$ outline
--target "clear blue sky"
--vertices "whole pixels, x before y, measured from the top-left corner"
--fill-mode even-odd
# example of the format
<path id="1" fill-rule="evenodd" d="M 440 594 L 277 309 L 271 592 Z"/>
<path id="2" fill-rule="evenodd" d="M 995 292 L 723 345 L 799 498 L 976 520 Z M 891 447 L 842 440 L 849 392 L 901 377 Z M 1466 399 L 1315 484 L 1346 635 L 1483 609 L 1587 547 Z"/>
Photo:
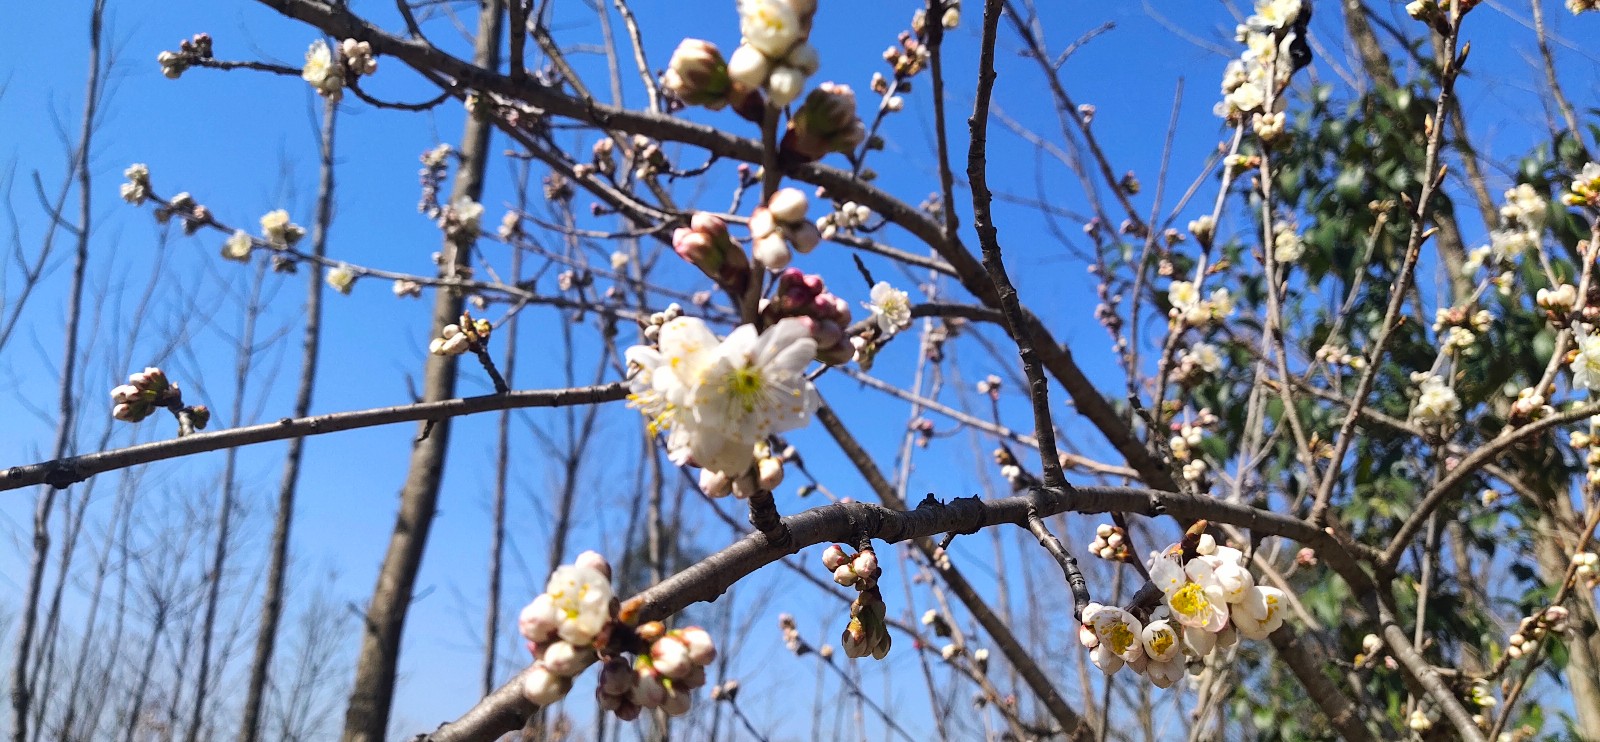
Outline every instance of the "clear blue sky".
<path id="1" fill-rule="evenodd" d="M 158 192 L 190 191 L 225 221 L 251 228 L 263 212 L 282 207 L 309 225 L 316 180 L 314 96 L 301 80 L 246 72 L 192 71 L 176 82 L 161 77 L 154 57 L 196 31 L 212 33 L 218 58 L 299 62 L 313 31 L 248 1 L 132 3 L 111 1 L 106 37 L 117 58 L 91 161 L 95 182 L 95 307 L 127 309 L 143 286 L 162 231 L 144 211 L 116 198 L 121 171 L 129 162 L 148 162 Z M 1098 108 L 1094 126 L 1118 170 L 1133 170 L 1153 193 L 1175 89 L 1184 84 L 1167 203 L 1194 178 L 1221 134 L 1211 110 L 1236 18 L 1222 3 L 1047 3 L 1046 26 L 1055 49 L 1108 21 L 1117 26 L 1076 52 L 1064 69 L 1073 96 Z M 408 628 L 396 714 L 412 732 L 460 714 L 476 697 L 494 418 L 486 416 L 458 423 L 440 511 Z M 293 542 L 299 598 L 324 581 L 336 601 L 364 607 L 389 533 L 414 427 L 397 426 L 312 439 Z M 349 99 L 338 128 L 338 203 L 330 254 L 373 267 L 427 274 L 439 231 L 415 211 L 417 156 L 437 142 L 456 142 L 463 113 L 451 105 L 423 115 L 378 111 Z M 9 171 L 22 244 L 31 250 L 45 226 L 30 178 L 54 185 L 64 170 L 60 128 L 75 133 L 81 106 L 88 4 L 23 3 L 0 30 L 0 161 Z M 349 297 L 329 295 L 316 412 L 354 409 L 406 402 L 429 336 L 427 301 L 395 300 L 383 282 L 367 281 Z M 218 286 L 242 290 L 250 272 L 216 258 L 221 236 L 208 232 L 167 245 L 164 280 L 131 367 L 142 367 L 176 313 L 193 314 L 191 354 L 166 364 L 173 376 L 219 413 L 228 408 L 238 307 Z M 999 232 L 1021 292 L 1111 394 L 1122 387 L 1104 330 L 1092 319 L 1094 284 L 1051 231 L 1081 244 L 1078 221 L 1064 216 L 1052 224 L 1031 207 L 1002 203 Z M 1543 130 L 1531 31 L 1490 4 L 1469 20 L 1475 54 L 1464 97 L 1476 144 L 1492 163 L 1512 163 Z M 0 438 L 0 466 L 36 460 L 50 445 L 52 399 L 67 266 L 57 259 L 52 281 L 28 306 L 21 334 L 0 359 L 0 390 L 16 403 Z M 776 568 L 736 594 L 741 619 L 767 587 L 735 670 L 755 699 L 815 667 L 786 656 L 774 625 L 778 611 L 799 612 L 812 640 L 837 636 L 845 612 Z M 823 0 L 813 36 L 824 63 L 815 81 L 845 81 L 862 92 L 917 1 L 843 2 Z M 631 489 L 638 420 L 620 407 L 602 417 L 601 438 L 621 456 L 594 455 L 587 466 L 574 549 L 593 546 L 617 557 Z M 542 583 L 547 519 L 541 515 L 557 474 L 524 425 L 519 427 L 511 532 L 527 563 L 508 566 L 507 619 Z M 937 189 L 926 76 L 885 128 L 889 148 L 871 162 L 887 190 L 914 204 Z M 990 161 L 996 190 L 1074 213 L 1088 211 L 1076 177 L 994 123 Z M 302 290 L 297 276 L 278 286 L 261 333 L 287 332 L 290 340 L 266 354 L 245 407 L 257 420 L 284 416 L 292 404 Z M 635 1 L 651 63 L 658 69 L 685 35 L 708 38 L 731 50 L 738 37 L 732 2 Z M 820 387 L 888 469 L 892 468 L 906 409 L 832 373 Z M 1043 82 L 1005 32 L 996 108 L 1055 142 L 1060 138 Z M 264 549 L 283 445 L 250 448 L 242 460 L 243 497 L 254 514 L 240 548 L 250 582 Z M 983 488 L 964 435 L 920 453 L 909 491 L 960 497 Z M 949 39 L 949 121 L 958 153 L 964 150 L 980 9 L 970 0 L 963 26 Z M 529 310 L 515 385 L 525 389 L 560 385 L 559 349 L 553 313 Z M 0 493 L 0 607 L 19 591 L 31 492 Z M 151 467 L 145 485 L 153 491 L 213 488 L 223 459 L 213 454 Z M 819 430 L 794 435 L 808 462 L 834 492 L 862 497 L 865 491 Z M 796 264 L 824 274 L 853 304 L 866 296 L 843 248 L 824 247 Z M 87 368 L 89 401 L 79 440 L 98 438 L 103 392 L 131 368 L 110 368 L 100 355 Z M 1596 99 L 1595 49 L 1559 44 L 1574 99 L 1590 105 Z M 566 45 L 599 42 L 598 24 L 583 3 L 557 3 L 557 36 Z M 418 99 L 428 91 L 399 62 L 384 58 L 370 91 L 395 99 Z M 993 554 L 987 538 L 957 541 L 957 560 L 981 583 L 991 581 Z M 688 523 L 702 549 L 728 542 L 733 535 L 691 496 Z M 725 208 L 731 164 L 698 186 L 679 186 L 679 198 Z M 899 342 L 881 356 L 875 376 L 909 384 L 913 342 Z M 486 225 L 496 223 L 509 196 L 509 167 L 497 160 L 491 168 Z M 913 653 L 898 646 L 885 675 L 869 667 L 867 687 L 885 688 L 883 677 L 917 678 Z M 1070 632 L 1054 637 L 1063 692 L 1078 695 Z M 1312 33 L 1337 48 L 1342 37 L 1337 7 L 1323 1 Z M 113 445 L 171 434 L 171 421 L 154 418 L 137 429 L 119 428 Z M 1062 413 L 1069 438 L 1091 454 L 1105 453 L 1096 435 Z M 993 370 L 970 343 L 961 349 L 966 384 Z M 391 29 L 399 27 L 389 3 L 359 1 L 354 7 Z M 1573 41 L 1594 36 L 1552 5 L 1554 30 Z M 886 690 L 884 700 L 925 703 L 919 680 Z M 753 136 L 750 126 L 728 113 L 685 114 Z M 430 24 L 432 38 L 460 51 L 465 46 L 447 20 Z M 578 54 L 591 86 L 603 91 L 603 60 Z M 463 366 L 463 393 L 487 392 L 488 385 L 470 364 Z M 1014 395 L 1004 405 L 1012 428 L 1031 427 Z M 107 478 L 91 517 L 106 518 L 114 488 Z M 868 258 L 878 275 L 910 289 L 906 275 Z M 793 474 L 778 502 L 787 513 L 799 509 Z M 557 431 L 559 413 L 533 412 L 519 417 Z M 632 72 L 624 74 L 629 105 L 643 101 Z M 756 707 L 757 722 L 787 717 L 785 709 Z M 586 343 L 576 367 L 587 377 L 594 348 Z M 887 591 L 893 613 L 906 610 L 898 585 Z M 690 271 L 672 267 L 682 286 L 703 287 Z M 1042 599 L 1065 611 L 1066 595 L 1051 588 Z M 497 267 L 507 265 L 498 245 L 484 245 Z M 677 164 L 698 165 L 701 153 L 689 151 Z M 904 234 L 889 234 L 892 244 L 915 248 Z M 1073 520 L 1076 542 L 1092 521 Z M 1318 64 L 1317 77 L 1338 82 L 1332 70 Z"/>

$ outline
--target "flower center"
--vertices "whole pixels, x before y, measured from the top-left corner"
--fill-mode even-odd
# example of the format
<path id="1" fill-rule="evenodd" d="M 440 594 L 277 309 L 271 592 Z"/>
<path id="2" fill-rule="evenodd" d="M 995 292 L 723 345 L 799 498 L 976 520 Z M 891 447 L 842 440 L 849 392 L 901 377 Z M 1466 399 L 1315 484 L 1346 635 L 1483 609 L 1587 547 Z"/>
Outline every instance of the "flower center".
<path id="1" fill-rule="evenodd" d="M 1106 632 L 1106 638 L 1115 654 L 1123 654 L 1130 648 L 1134 641 L 1133 635 L 1126 623 L 1119 622 L 1110 626 Z"/>
<path id="2" fill-rule="evenodd" d="M 734 370 L 728 379 L 727 391 L 733 402 L 741 407 L 746 414 L 753 411 L 765 388 L 766 384 L 759 368 L 743 367 Z"/>
<path id="3" fill-rule="evenodd" d="M 1151 647 L 1157 655 L 1165 655 L 1173 645 L 1175 640 L 1174 635 L 1170 632 L 1162 631 L 1156 633 L 1154 638 L 1151 642 Z"/>
<path id="4" fill-rule="evenodd" d="M 1170 600 L 1170 605 L 1173 610 L 1187 617 L 1195 617 L 1208 609 L 1210 605 L 1203 588 L 1198 583 L 1190 582 L 1173 594 Z"/>

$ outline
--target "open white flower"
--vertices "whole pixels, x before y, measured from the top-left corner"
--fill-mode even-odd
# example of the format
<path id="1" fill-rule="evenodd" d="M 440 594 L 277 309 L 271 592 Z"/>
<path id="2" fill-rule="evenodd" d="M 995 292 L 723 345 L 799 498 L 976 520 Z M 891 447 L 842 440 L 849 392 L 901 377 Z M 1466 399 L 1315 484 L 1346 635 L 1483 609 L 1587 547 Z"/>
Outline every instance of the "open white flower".
<path id="1" fill-rule="evenodd" d="M 896 289 L 887 282 L 880 281 L 872 287 L 870 294 L 871 302 L 867 305 L 882 332 L 886 335 L 892 335 L 911 326 L 911 307 L 908 292 Z"/>
<path id="2" fill-rule="evenodd" d="M 338 102 L 342 96 L 343 81 L 343 68 L 334 60 L 332 51 L 324 40 L 318 39 L 311 44 L 305 56 L 305 63 L 302 70 L 302 76 L 318 93 L 332 102 Z"/>
<path id="3" fill-rule="evenodd" d="M 545 594 L 549 596 L 549 609 L 554 612 L 557 620 L 556 634 L 563 640 L 577 647 L 589 646 L 611 618 L 611 603 L 614 595 L 610 579 L 599 570 L 575 565 L 563 565 L 555 570 L 547 585 Z"/>
<path id="4" fill-rule="evenodd" d="M 1176 557 L 1171 555 L 1159 556 L 1152 560 L 1149 570 L 1152 582 L 1163 591 L 1166 603 L 1172 612 L 1173 619 L 1184 626 L 1212 632 L 1220 631 L 1228 624 L 1229 612 L 1225 591 L 1214 576 L 1214 563 L 1205 559 L 1191 559 L 1188 564 L 1180 566 Z"/>
<path id="5" fill-rule="evenodd" d="M 242 230 L 236 230 L 232 236 L 225 242 L 221 252 L 223 259 L 241 262 L 248 262 L 252 246 L 252 240 L 249 234 Z"/>
<path id="6" fill-rule="evenodd" d="M 1284 616 L 1283 612 L 1286 595 L 1279 588 L 1268 586 L 1256 586 L 1247 590 L 1243 598 L 1237 605 L 1233 615 L 1234 624 L 1241 636 L 1255 640 L 1264 639 L 1283 624 Z"/>
<path id="7" fill-rule="evenodd" d="M 803 38 L 803 30 L 800 15 L 788 0 L 739 0 L 740 30 L 746 43 L 770 59 L 779 60 L 785 58 L 795 43 Z"/>
<path id="8" fill-rule="evenodd" d="M 742 326 L 720 343 L 701 319 L 682 316 L 661 328 L 659 349 L 637 345 L 626 352 L 632 369 L 630 401 L 649 418 L 651 432 L 667 432 L 669 453 L 676 463 L 692 463 L 735 479 L 747 472 L 755 460 L 753 447 L 771 434 L 792 430 L 807 424 L 819 401 L 802 373 L 817 349 L 804 320 L 787 317 L 759 334 L 753 325 Z"/>
<path id="9" fill-rule="evenodd" d="M 1600 335 L 1586 334 L 1578 338 L 1578 352 L 1570 366 L 1573 376 L 1573 387 L 1586 389 L 1592 392 L 1600 391 Z"/>
<path id="10" fill-rule="evenodd" d="M 1411 418 L 1417 422 L 1437 424 L 1454 420 L 1461 407 L 1459 399 L 1454 390 L 1447 384 L 1443 378 L 1435 375 L 1427 378 L 1421 382 L 1419 396 L 1411 411 Z M 1596 362 L 1600 362 L 1600 346 L 1597 346 Z M 1600 378 L 1595 382 L 1600 385 Z"/>
<path id="11" fill-rule="evenodd" d="M 1197 306 L 1201 299 L 1198 289 L 1191 281 L 1173 281 L 1169 287 L 1168 297 L 1172 307 L 1180 312 L 1185 312 Z"/>

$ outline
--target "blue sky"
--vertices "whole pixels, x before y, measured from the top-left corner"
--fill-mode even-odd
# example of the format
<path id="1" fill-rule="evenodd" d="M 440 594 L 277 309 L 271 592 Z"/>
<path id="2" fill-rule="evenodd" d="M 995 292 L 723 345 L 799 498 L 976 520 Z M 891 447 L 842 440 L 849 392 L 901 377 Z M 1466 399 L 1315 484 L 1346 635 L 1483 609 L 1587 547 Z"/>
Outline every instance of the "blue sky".
<path id="1" fill-rule="evenodd" d="M 106 43 L 118 56 L 93 153 L 96 306 L 126 308 L 142 288 L 163 233 L 147 213 L 115 198 L 121 171 L 129 162 L 148 162 L 158 193 L 189 191 L 227 222 L 249 227 L 267 210 L 283 207 L 307 225 L 316 183 L 314 96 L 301 80 L 246 72 L 192 71 L 176 82 L 161 77 L 154 56 L 196 31 L 210 32 L 221 59 L 267 59 L 296 65 L 314 33 L 250 1 L 129 3 L 111 1 Z M 1054 49 L 1109 21 L 1116 27 L 1084 45 L 1063 68 L 1074 99 L 1097 106 L 1094 128 L 1118 171 L 1134 170 L 1145 183 L 1144 210 L 1154 189 L 1174 92 L 1183 83 L 1167 203 L 1195 177 L 1222 135 L 1211 109 L 1236 18 L 1225 4 L 1046 2 L 1045 24 Z M 442 501 L 405 641 L 397 714 L 418 730 L 460 713 L 475 699 L 494 418 L 486 415 L 458 423 Z M 339 121 L 337 210 L 329 252 L 356 264 L 427 273 L 439 231 L 416 211 L 418 154 L 458 136 L 463 112 L 451 105 L 421 114 L 376 111 L 351 99 Z M 294 545 L 300 596 L 322 582 L 338 602 L 364 606 L 388 534 L 414 428 L 395 426 L 314 439 L 309 444 Z M 64 170 L 60 128 L 75 132 L 81 107 L 87 3 L 55 5 L 20 4 L 0 31 L 0 164 L 13 169 L 11 196 L 24 246 L 45 228 L 30 177 L 54 184 Z M 366 281 L 348 297 L 329 295 L 316 412 L 355 409 L 405 402 L 429 338 L 427 302 L 395 300 L 383 282 Z M 175 314 L 193 314 L 191 354 L 168 363 L 169 372 L 215 411 L 228 409 L 238 310 L 222 284 L 243 291 L 250 271 L 216 259 L 221 234 L 173 235 L 163 254 L 163 281 L 132 365 L 141 368 Z M 1105 332 L 1092 318 L 1094 284 L 1035 208 L 1001 202 L 1000 235 L 1021 294 L 1109 391 L 1122 388 Z M 1477 146 L 1492 163 L 1512 163 L 1544 130 L 1532 34 L 1491 3 L 1472 16 L 1473 64 L 1462 91 Z M 52 282 L 28 305 L 20 338 L 0 358 L 0 390 L 18 404 L 0 439 L 0 466 L 34 460 L 49 448 L 51 421 L 29 410 L 51 408 L 66 268 L 57 260 Z M 770 569 L 733 599 L 759 616 L 734 669 L 753 694 L 815 668 L 786 656 L 774 626 L 777 612 L 797 612 L 815 641 L 840 629 L 844 612 L 780 569 Z M 908 0 L 844 3 L 823 0 L 813 36 L 824 63 L 814 82 L 837 79 L 862 91 L 917 2 Z M 632 488 L 638 420 L 620 407 L 601 416 L 600 441 L 624 454 L 593 456 L 585 471 L 575 548 L 595 546 L 617 556 Z M 557 472 L 521 424 L 511 529 L 528 567 L 509 566 L 505 602 L 512 611 L 536 592 L 543 573 L 548 503 Z M 937 189 L 928 80 L 924 75 L 884 130 L 889 145 L 870 162 L 885 188 L 913 204 Z M 998 192 L 1076 213 L 1088 211 L 1075 176 L 994 122 L 990 174 Z M 273 288 L 261 333 L 287 332 L 290 340 L 265 354 L 245 405 L 263 420 L 286 414 L 292 403 L 302 288 L 295 277 Z M 648 57 L 658 69 L 685 35 L 709 38 L 729 50 L 738 40 L 732 2 L 636 1 Z M 906 408 L 832 373 L 820 387 L 887 469 L 892 469 Z M 1041 80 L 1004 31 L 996 109 L 1055 142 L 1060 135 Z M 918 458 L 908 491 L 967 496 L 983 487 L 965 435 L 941 440 Z M 241 459 L 242 496 L 256 515 L 240 547 L 251 566 L 262 554 L 284 446 L 252 447 Z M 973 84 L 978 8 L 971 7 L 948 43 L 948 118 L 960 171 Z M 554 313 L 526 312 L 516 386 L 532 388 L 561 385 L 561 364 L 534 362 L 561 353 Z M 30 494 L 0 493 L 0 603 L 19 588 Z M 819 429 L 794 436 L 811 467 L 836 492 L 861 497 L 866 491 Z M 152 466 L 147 487 L 173 489 L 214 488 L 220 453 Z M 866 295 L 843 248 L 825 247 L 797 262 L 856 303 Z M 1571 96 L 1585 106 L 1597 98 L 1596 50 L 1558 42 Z M 584 3 L 557 3 L 554 27 L 565 46 L 599 43 L 599 26 Z M 369 91 L 395 100 L 421 99 L 428 89 L 395 60 L 382 60 Z M 98 437 L 100 397 L 123 373 L 100 358 L 87 369 L 90 400 L 80 440 Z M 678 186 L 679 199 L 725 208 L 733 165 L 724 163 L 701 184 Z M 957 541 L 956 558 L 980 584 L 992 581 L 993 547 L 983 538 Z M 499 159 L 491 165 L 486 222 L 497 221 L 510 196 L 511 168 Z M 902 342 L 881 355 L 875 376 L 908 384 L 914 343 Z M 703 549 L 733 538 L 689 496 L 688 524 Z M 884 671 L 868 669 L 867 688 L 915 675 L 913 654 L 897 649 Z M 1342 38 L 1338 9 L 1323 1 L 1312 34 L 1333 46 Z M 966 385 L 998 368 L 968 343 L 959 350 Z M 113 445 L 171 434 L 169 420 L 117 430 Z M 1091 454 L 1105 455 L 1096 435 L 1062 413 L 1069 439 Z M 1553 6 L 1547 14 L 1560 41 L 1585 39 L 1583 27 Z M 432 39 L 460 53 L 466 46 L 447 18 L 428 24 Z M 578 51 L 574 57 L 593 88 L 604 91 L 604 60 Z M 391 30 L 399 26 L 388 3 L 357 2 L 355 8 Z M 754 136 L 752 127 L 728 113 L 683 114 Z M 1009 426 L 1026 430 L 1030 420 L 1013 388 L 1004 405 Z M 700 289 L 705 281 L 683 266 L 668 266 L 676 286 Z M 1077 695 L 1076 659 L 1062 659 L 1060 681 L 1069 697 Z M 909 288 L 911 278 L 869 257 L 877 276 Z M 464 364 L 462 392 L 485 393 L 488 382 Z M 518 418 L 557 431 L 561 413 L 529 412 Z M 581 379 L 593 369 L 593 343 L 584 343 L 575 366 Z M 799 509 L 793 474 L 778 503 L 788 513 Z M 625 103 L 642 103 L 638 80 L 625 68 Z M 106 518 L 113 489 L 107 481 L 90 517 Z M 924 704 L 919 680 L 887 691 Z M 681 167 L 700 163 L 701 152 L 672 152 Z M 1080 224 L 1065 216 L 1055 226 L 1072 241 Z M 909 610 L 897 586 L 889 591 L 891 611 Z M 493 263 L 507 265 L 499 245 L 484 245 Z M 890 233 L 887 242 L 915 249 L 907 235 Z M 1315 76 L 1337 83 L 1334 71 L 1318 64 Z M 1045 600 L 1065 609 L 1065 595 L 1049 591 Z M 756 719 L 776 720 L 783 712 L 768 707 Z M 1073 531 L 1092 529 L 1091 519 L 1077 518 Z M 592 132 L 567 140 L 587 148 Z M 1014 558 L 1019 540 L 1001 539 Z M 1223 230 L 1246 228 L 1236 216 Z M 1069 647 L 1065 631 L 1051 645 Z"/>

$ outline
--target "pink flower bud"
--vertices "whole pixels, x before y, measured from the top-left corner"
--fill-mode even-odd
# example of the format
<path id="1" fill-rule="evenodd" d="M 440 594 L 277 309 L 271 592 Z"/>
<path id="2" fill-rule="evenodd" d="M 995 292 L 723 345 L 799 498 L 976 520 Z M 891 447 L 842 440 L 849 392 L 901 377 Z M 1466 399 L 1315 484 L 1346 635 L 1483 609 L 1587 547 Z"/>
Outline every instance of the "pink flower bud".
<path id="1" fill-rule="evenodd" d="M 693 664 L 689 658 L 687 646 L 675 636 L 668 636 L 655 641 L 651 646 L 650 652 L 653 665 L 659 674 L 672 679 L 680 679 L 687 675 Z"/>
<path id="2" fill-rule="evenodd" d="M 875 552 L 870 549 L 864 549 L 856 555 L 852 563 L 853 570 L 862 578 L 869 581 L 875 581 L 882 573 Z"/>
<path id="3" fill-rule="evenodd" d="M 833 575 L 835 582 L 843 586 L 853 586 L 858 581 L 859 577 L 849 564 L 843 564 L 836 568 Z"/>
<path id="4" fill-rule="evenodd" d="M 843 546 L 839 544 L 832 544 L 823 552 L 822 559 L 825 566 L 830 570 L 835 570 L 850 563 L 850 557 Z"/>

